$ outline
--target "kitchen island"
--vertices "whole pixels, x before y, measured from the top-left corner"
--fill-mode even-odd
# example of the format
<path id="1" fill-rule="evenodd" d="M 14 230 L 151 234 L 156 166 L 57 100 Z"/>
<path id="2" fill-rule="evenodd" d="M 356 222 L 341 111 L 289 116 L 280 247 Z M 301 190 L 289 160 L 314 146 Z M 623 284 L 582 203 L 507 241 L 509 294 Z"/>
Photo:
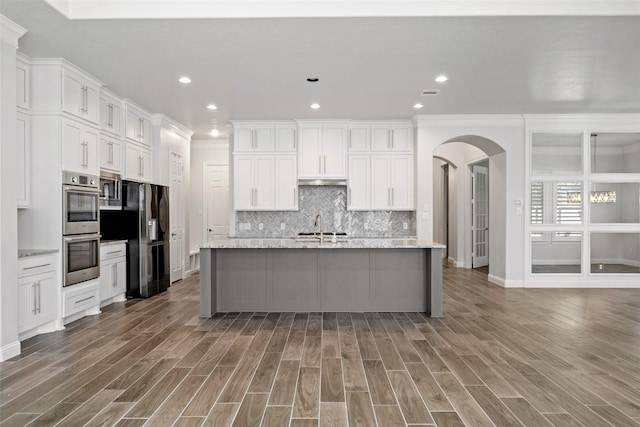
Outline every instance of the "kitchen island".
<path id="1" fill-rule="evenodd" d="M 230 239 L 207 242 L 200 248 L 200 317 L 209 317 L 216 312 L 255 311 L 339 311 L 426 312 L 432 317 L 442 317 L 442 251 L 445 245 L 412 239 L 350 239 L 336 243 L 287 239 Z"/>

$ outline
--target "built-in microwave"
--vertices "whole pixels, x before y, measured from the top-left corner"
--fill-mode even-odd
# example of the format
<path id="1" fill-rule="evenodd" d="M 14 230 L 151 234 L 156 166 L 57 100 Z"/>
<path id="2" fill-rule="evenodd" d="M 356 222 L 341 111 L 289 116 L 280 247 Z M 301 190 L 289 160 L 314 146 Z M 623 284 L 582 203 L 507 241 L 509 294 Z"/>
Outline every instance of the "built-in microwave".
<path id="1" fill-rule="evenodd" d="M 118 174 L 107 172 L 101 172 L 99 188 L 100 192 L 100 209 L 113 209 L 117 210 L 122 208 L 121 191 L 121 182 L 120 175 Z"/>
<path id="2" fill-rule="evenodd" d="M 100 233 L 99 218 L 99 197 L 100 193 L 98 187 L 99 181 L 98 177 L 94 176 L 81 175 L 70 172 L 64 172 L 63 197 L 63 235 L 69 235 L 95 233 Z"/>

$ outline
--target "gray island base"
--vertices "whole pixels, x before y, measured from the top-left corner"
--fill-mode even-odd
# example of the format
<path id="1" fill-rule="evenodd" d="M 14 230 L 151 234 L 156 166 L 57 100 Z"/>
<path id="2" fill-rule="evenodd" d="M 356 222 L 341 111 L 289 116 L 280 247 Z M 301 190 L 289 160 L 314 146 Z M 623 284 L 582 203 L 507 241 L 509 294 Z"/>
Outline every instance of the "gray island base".
<path id="1" fill-rule="evenodd" d="M 335 311 L 424 312 L 433 317 L 442 317 L 442 245 L 411 239 L 357 239 L 336 243 L 299 242 L 292 239 L 227 239 L 203 244 L 200 251 L 200 317 L 210 317 L 217 312 L 278 311 Z"/>

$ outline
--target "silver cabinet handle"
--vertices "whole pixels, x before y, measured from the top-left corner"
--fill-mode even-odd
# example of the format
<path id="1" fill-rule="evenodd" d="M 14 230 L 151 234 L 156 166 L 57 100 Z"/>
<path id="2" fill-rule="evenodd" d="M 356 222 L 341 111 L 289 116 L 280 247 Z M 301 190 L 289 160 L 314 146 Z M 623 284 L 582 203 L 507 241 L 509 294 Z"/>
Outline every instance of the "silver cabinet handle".
<path id="1" fill-rule="evenodd" d="M 394 141 L 395 133 L 393 129 L 390 132 L 391 148 L 394 149 Z"/>
<path id="2" fill-rule="evenodd" d="M 144 157 L 141 156 L 141 175 L 144 176 L 145 174 L 145 168 Z"/>
<path id="3" fill-rule="evenodd" d="M 322 156 L 324 157 L 324 174 L 326 174 L 326 155 Z"/>
<path id="4" fill-rule="evenodd" d="M 391 190 L 392 189 L 388 188 L 388 204 L 390 207 L 391 203 Z"/>
<path id="5" fill-rule="evenodd" d="M 348 201 L 347 205 L 350 206 L 352 205 L 352 198 L 351 193 L 351 189 L 349 186 L 348 191 Z"/>
<path id="6" fill-rule="evenodd" d="M 87 301 L 91 299 L 96 297 L 93 295 L 91 296 L 90 296 L 86 298 L 79 300 L 75 301 L 75 305 L 76 304 L 86 301 Z"/>
<path id="7" fill-rule="evenodd" d="M 32 311 L 35 316 L 37 310 L 36 296 L 36 283 L 34 283 L 32 284 L 33 298 L 33 309 Z"/>
<path id="8" fill-rule="evenodd" d="M 115 251 L 107 252 L 106 255 L 109 255 L 119 253 L 122 251 L 120 250 Z"/>
<path id="9" fill-rule="evenodd" d="M 294 186 L 293 191 L 293 206 L 296 206 L 296 189 Z"/>
<path id="10" fill-rule="evenodd" d="M 23 270 L 27 270 L 32 269 L 44 267 L 51 265 L 52 264 L 49 263 L 45 264 L 33 266 L 23 268 Z"/>
<path id="11" fill-rule="evenodd" d="M 391 191 L 391 206 L 394 206 L 395 205 L 394 200 L 394 190 L 392 186 Z"/>
<path id="12" fill-rule="evenodd" d="M 113 287 L 117 287 L 117 264 L 113 264 L 112 267 L 112 285 Z"/>
<path id="13" fill-rule="evenodd" d="M 296 130 L 292 131 L 294 132 L 293 149 L 296 150 L 297 148 L 297 135 Z"/>
<path id="14" fill-rule="evenodd" d="M 322 170 L 322 156 L 320 155 L 318 156 L 319 162 L 319 166 L 318 173 L 320 174 Z"/>
<path id="15" fill-rule="evenodd" d="M 41 281 L 39 281 L 37 282 L 38 296 L 38 302 L 37 309 L 38 313 L 41 313 Z"/>

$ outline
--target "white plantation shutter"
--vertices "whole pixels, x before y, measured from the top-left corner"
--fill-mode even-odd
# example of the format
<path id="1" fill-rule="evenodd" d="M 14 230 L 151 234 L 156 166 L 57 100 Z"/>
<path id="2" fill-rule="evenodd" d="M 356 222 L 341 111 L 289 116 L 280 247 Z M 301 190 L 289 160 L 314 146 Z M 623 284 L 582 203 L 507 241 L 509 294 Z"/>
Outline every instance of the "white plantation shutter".
<path id="1" fill-rule="evenodd" d="M 582 203 L 570 203 L 568 200 L 568 193 L 578 192 L 579 194 L 582 190 L 582 184 L 575 182 L 559 182 L 555 184 L 555 224 L 582 224 Z M 580 237 L 580 232 L 556 232 L 554 237 Z"/>
<path id="2" fill-rule="evenodd" d="M 544 224 L 544 182 L 532 182 L 531 185 L 531 224 Z"/>

